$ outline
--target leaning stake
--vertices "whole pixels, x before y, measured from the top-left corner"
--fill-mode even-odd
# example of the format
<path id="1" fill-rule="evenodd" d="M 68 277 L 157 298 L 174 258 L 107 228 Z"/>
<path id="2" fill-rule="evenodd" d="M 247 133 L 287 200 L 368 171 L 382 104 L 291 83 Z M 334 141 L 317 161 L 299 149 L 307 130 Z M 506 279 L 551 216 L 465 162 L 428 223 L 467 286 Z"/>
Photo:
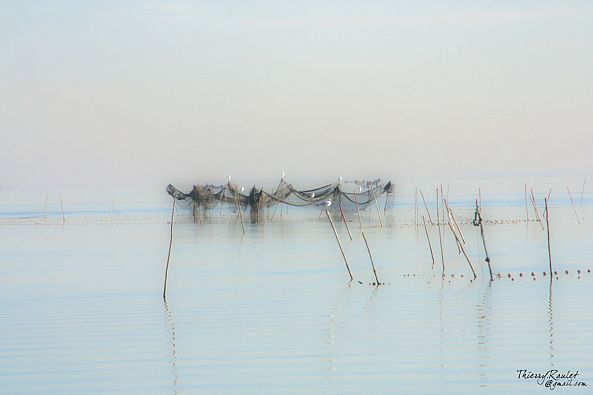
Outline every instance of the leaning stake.
<path id="1" fill-rule="evenodd" d="M 427 229 L 425 218 L 426 217 L 422 216 L 425 232 L 427 238 L 430 251 L 432 260 L 432 269 L 434 269 L 435 260 L 434 257 L 433 250 L 431 244 L 431 243 Z"/>
<path id="2" fill-rule="evenodd" d="M 438 203 L 439 199 L 438 194 L 438 189 L 437 187 L 436 192 L 437 197 L 436 200 L 437 224 L 437 226 L 439 234 L 439 240 L 441 257 L 442 265 L 442 274 L 444 277 L 445 273 L 445 265 L 444 260 L 443 245 L 443 241 L 441 227 L 439 213 L 439 207 Z"/>
<path id="3" fill-rule="evenodd" d="M 575 215 L 579 224 L 581 223 L 578 213 L 574 204 L 574 202 L 570 191 L 567 185 L 567 189 L 571 202 Z"/>
<path id="4" fill-rule="evenodd" d="M 328 210 L 326 209 L 325 211 L 328 219 L 331 225 L 338 244 L 342 255 L 350 277 L 351 282 L 353 280 L 353 276 L 351 271 L 345 254 L 338 234 L 332 219 L 330 215 Z"/>
<path id="5" fill-rule="evenodd" d="M 175 206 L 176 200 L 177 199 L 173 198 L 173 202 L 171 218 L 170 237 L 169 247 L 168 252 L 166 267 L 164 282 L 163 297 L 164 300 L 166 300 L 167 281 L 168 279 L 168 272 L 170 260 L 171 251 L 172 247 L 173 233 L 174 222 Z"/>
<path id="6" fill-rule="evenodd" d="M 355 203 L 357 211 L 358 219 L 359 219 L 359 223 L 361 231 L 362 231 L 363 227 L 361 219 L 360 213 L 357 196 L 356 191 L 354 191 L 354 195 Z"/>
<path id="7" fill-rule="evenodd" d="M 350 239 L 351 241 L 353 240 L 352 235 L 350 231 L 342 208 L 340 204 L 339 207 L 338 205 L 340 211 L 341 217 L 343 221 L 347 231 Z"/>
<path id="8" fill-rule="evenodd" d="M 239 214 L 243 234 L 245 234 L 245 230 L 242 216 L 241 207 L 239 201 L 239 197 L 237 189 L 235 187 L 235 198 L 236 204 Z"/>
<path id="9" fill-rule="evenodd" d="M 371 251 L 369 247 L 368 242 L 364 233 L 365 232 L 361 232 L 366 245 L 367 251 L 368 251 L 372 267 L 373 272 L 376 279 L 376 284 L 379 285 L 380 285 L 377 274 L 373 259 Z"/>
<path id="10" fill-rule="evenodd" d="M 65 223 L 65 218 L 63 204 L 62 198 L 60 198 L 61 209 L 62 213 L 63 223 Z"/>
<path id="11" fill-rule="evenodd" d="M 423 201 L 424 205 L 425 208 L 429 219 L 429 223 L 430 222 L 432 226 L 433 224 L 433 222 L 431 218 L 430 213 L 427 206 L 424 196 L 421 189 L 419 189 L 420 195 Z"/>
<path id="12" fill-rule="evenodd" d="M 460 241 L 450 221 L 448 224 L 454 236 L 457 241 L 460 248 L 466 259 L 475 279 L 477 277 L 475 271 L 471 262 L 468 255 L 467 254 L 463 245 Z"/>

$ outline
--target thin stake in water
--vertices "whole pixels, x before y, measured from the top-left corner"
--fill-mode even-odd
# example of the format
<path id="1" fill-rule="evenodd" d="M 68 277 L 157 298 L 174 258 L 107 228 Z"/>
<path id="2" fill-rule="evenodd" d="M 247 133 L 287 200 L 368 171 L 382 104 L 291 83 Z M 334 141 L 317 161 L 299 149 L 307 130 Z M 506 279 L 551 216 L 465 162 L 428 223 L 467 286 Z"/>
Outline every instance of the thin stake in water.
<path id="1" fill-rule="evenodd" d="M 345 217 L 341 204 L 338 205 L 341 216 L 342 219 L 348 233 L 349 237 L 351 241 L 353 240 L 352 235 L 350 231 L 346 220 Z"/>
<path id="2" fill-rule="evenodd" d="M 357 211 L 358 219 L 359 219 L 359 223 L 361 231 L 362 231 L 363 227 L 361 219 L 360 213 L 357 196 L 355 189 L 354 191 L 354 195 L 355 203 Z"/>
<path id="3" fill-rule="evenodd" d="M 535 197 L 533 191 L 533 189 L 531 189 L 531 197 L 532 205 L 533 205 L 537 220 L 540 224 L 542 228 L 543 230 L 544 228 L 539 211 Z"/>
<path id="4" fill-rule="evenodd" d="M 574 204 L 574 202 L 570 191 L 568 186 L 567 185 L 567 189 L 571 202 L 575 215 L 579 224 L 581 223 L 578 213 Z"/>
<path id="5" fill-rule="evenodd" d="M 490 281 L 493 281 L 493 275 L 491 267 L 490 259 L 488 253 L 485 241 L 483 226 L 483 222 L 481 213 L 481 209 L 478 203 L 478 199 L 476 199 L 476 208 L 475 217 L 473 223 L 473 225 L 478 226 L 480 227 L 480 231 L 484 249 L 486 257 L 485 260 L 488 264 L 489 271 L 490 277 Z"/>
<path id="6" fill-rule="evenodd" d="M 583 198 L 585 190 L 585 186 L 587 177 L 585 175 L 583 182 L 581 196 L 580 201 L 580 205 L 582 208 L 583 204 Z"/>
<path id="7" fill-rule="evenodd" d="M 65 223 L 65 219 L 64 210 L 62 197 L 60 197 L 61 211 L 62 213 L 63 223 Z"/>
<path id="8" fill-rule="evenodd" d="M 549 264 L 550 280 L 551 282 L 553 277 L 552 262 L 551 252 L 550 239 L 549 216 L 549 211 L 548 202 L 547 198 L 545 198 L 546 216 L 545 214 L 546 219 L 547 237 L 548 250 L 549 260 Z"/>
<path id="9" fill-rule="evenodd" d="M 468 255 L 466 252 L 464 247 L 459 240 L 459 239 L 450 221 L 448 224 L 452 232 L 458 243 L 458 245 L 461 249 L 466 259 L 475 279 L 477 277 L 475 271 Z"/>
<path id="10" fill-rule="evenodd" d="M 44 216 L 44 221 L 47 221 L 47 208 L 48 198 L 48 194 L 46 194 L 46 197 L 44 207 L 44 211 L 43 218 Z"/>
<path id="11" fill-rule="evenodd" d="M 430 224 L 433 225 L 433 222 L 431 218 L 430 213 L 427 206 L 424 196 L 421 189 L 419 189 L 420 195 L 423 201 L 424 205 L 425 208 L 429 219 Z"/>
<path id="12" fill-rule="evenodd" d="M 332 219 L 330 215 L 328 210 L 326 209 L 325 211 L 332 228 L 340 250 L 347 269 L 350 277 L 350 281 L 354 280 L 353 279 L 353 276 L 351 271 L 344 251 L 338 234 Z"/>
<path id="13" fill-rule="evenodd" d="M 446 275 L 445 274 L 445 266 L 443 248 L 443 241 L 440 221 L 439 212 L 439 206 L 438 204 L 439 200 L 438 191 L 438 187 L 436 190 L 436 200 L 437 222 L 437 226 L 439 234 L 439 240 L 441 257 L 442 267 L 442 276 Z"/>
<path id="14" fill-rule="evenodd" d="M 364 233 L 365 232 L 361 232 L 366 245 L 367 250 L 369 255 L 372 267 L 373 272 L 376 280 L 376 284 L 379 285 L 381 285 L 380 284 L 374 263 L 374 262 L 370 248 L 366 237 Z"/>
<path id="15" fill-rule="evenodd" d="M 526 221 L 529 222 L 529 213 L 528 206 L 527 189 L 527 183 L 525 183 L 524 186 L 524 193 L 525 201 L 526 217 Z"/>
<path id="16" fill-rule="evenodd" d="M 170 237 L 166 266 L 163 293 L 163 299 L 166 300 L 166 294 L 168 278 L 168 272 L 169 266 L 172 247 L 173 236 L 174 222 L 175 208 L 176 200 L 177 199 L 173 198 L 172 212 L 171 216 Z"/>
<path id="17" fill-rule="evenodd" d="M 424 227 L 425 232 L 427 239 L 431 255 L 432 261 L 432 268 L 434 271 L 435 260 L 431 243 L 427 229 L 425 218 L 426 217 L 422 216 Z"/>

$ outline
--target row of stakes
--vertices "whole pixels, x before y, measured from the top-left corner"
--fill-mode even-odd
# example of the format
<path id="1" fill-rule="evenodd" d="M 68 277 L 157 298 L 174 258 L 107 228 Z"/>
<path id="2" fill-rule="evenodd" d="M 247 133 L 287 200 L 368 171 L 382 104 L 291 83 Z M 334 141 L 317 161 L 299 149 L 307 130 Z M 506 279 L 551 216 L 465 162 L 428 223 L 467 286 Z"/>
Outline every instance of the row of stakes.
<path id="1" fill-rule="evenodd" d="M 475 279 L 477 276 L 469 257 L 462 245 L 463 236 L 451 209 L 447 206 L 447 201 L 443 198 L 444 204 L 443 211 L 443 220 L 444 218 L 445 207 L 449 218 L 448 224 L 456 240 L 459 249 L 464 255 Z M 490 281 L 494 281 L 494 276 L 492 270 L 489 257 L 487 252 L 482 223 L 483 223 L 480 207 L 476 198 L 476 218 L 472 222 L 475 226 L 479 226 L 482 240 L 486 254 L 485 260 L 488 264 L 490 277 Z M 373 286 L 386 285 L 379 280 L 371 250 L 360 220 L 360 213 L 358 205 L 358 201 L 356 201 L 356 207 L 360 224 L 362 235 L 368 252 L 375 281 L 368 284 Z M 174 218 L 176 201 L 174 197 L 171 218 L 170 239 L 165 274 L 163 293 L 163 297 L 166 301 L 166 295 L 168 274 L 173 236 Z M 333 231 L 346 267 L 351 281 L 353 281 L 354 277 L 349 265 L 339 236 L 328 209 L 325 207 L 325 212 Z M 548 196 L 545 200 L 545 214 L 548 246 L 549 264 L 550 273 L 552 273 L 552 261 L 550 244 Z M 347 230 L 350 240 L 353 240 L 352 235 L 348 226 L 342 207 L 339 206 L 340 216 Z M 426 223 L 423 216 L 423 221 L 434 267 L 435 261 L 431 242 L 426 227 Z M 442 237 L 440 224 L 437 223 L 439 231 L 439 239 L 441 246 L 441 252 L 443 275 L 443 279 L 445 270 L 442 246 Z M 437 218 L 438 216 L 438 190 L 437 188 Z M 558 271 L 553 271 L 554 275 L 558 280 Z M 514 281 L 514 277 L 509 273 L 507 277 Z M 502 274 L 498 273 L 497 278 L 503 278 Z M 535 279 L 535 272 L 531 272 L 534 281 Z M 547 272 L 543 272 L 543 276 L 547 276 Z M 519 273 L 519 277 L 523 277 L 523 273 Z M 552 281 L 553 276 L 550 276 L 550 281 Z M 587 273 L 590 273 L 590 269 L 587 269 Z M 363 284 L 362 280 L 357 283 Z M 536 211 L 537 207 L 533 201 Z M 578 270 L 579 276 L 582 272 Z M 564 273 L 568 274 L 567 269 Z M 455 277 L 452 273 L 451 277 Z"/>

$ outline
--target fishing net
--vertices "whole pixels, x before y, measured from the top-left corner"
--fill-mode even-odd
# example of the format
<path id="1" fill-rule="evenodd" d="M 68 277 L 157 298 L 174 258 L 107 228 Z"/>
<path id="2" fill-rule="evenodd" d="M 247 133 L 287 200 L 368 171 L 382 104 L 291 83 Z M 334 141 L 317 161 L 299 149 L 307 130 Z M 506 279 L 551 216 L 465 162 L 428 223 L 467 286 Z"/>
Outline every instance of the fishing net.
<path id="1" fill-rule="evenodd" d="M 371 204 L 377 204 L 384 194 L 388 195 L 386 202 L 390 201 L 389 197 L 393 192 L 393 185 L 390 181 L 384 184 L 379 179 L 372 181 L 344 181 L 325 185 L 317 188 L 300 190 L 282 179 L 274 191 L 268 191 L 254 186 L 247 193 L 235 184 L 229 183 L 222 185 L 194 185 L 190 193 L 184 193 L 170 184 L 166 188 L 169 195 L 178 200 L 190 202 L 195 214 L 200 211 L 207 215 L 209 211 L 216 209 L 228 209 L 235 212 L 240 209 L 244 211 L 249 209 L 252 222 L 261 222 L 264 209 L 270 209 L 283 204 L 295 207 L 316 207 L 325 208 L 333 211 L 342 209 L 343 211 L 350 212 L 364 210 Z"/>

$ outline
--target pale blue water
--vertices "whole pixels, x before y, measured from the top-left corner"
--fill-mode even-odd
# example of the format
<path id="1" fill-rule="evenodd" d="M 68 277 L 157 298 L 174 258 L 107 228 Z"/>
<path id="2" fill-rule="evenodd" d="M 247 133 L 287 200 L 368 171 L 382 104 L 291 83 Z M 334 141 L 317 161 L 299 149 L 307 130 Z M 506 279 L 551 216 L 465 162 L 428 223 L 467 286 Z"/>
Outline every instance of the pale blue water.
<path id="1" fill-rule="evenodd" d="M 261 225 L 247 224 L 245 237 L 236 218 L 213 218 L 200 225 L 191 223 L 188 213 L 180 210 L 175 228 L 167 304 L 161 297 L 169 234 L 167 197 L 147 203 L 131 198 L 109 216 L 110 199 L 77 207 L 66 206 L 66 224 L 61 223 L 61 209 L 42 219 L 44 194 L 35 209 L 4 200 L 4 218 L 0 225 L 0 394 L 331 394 L 540 393 L 547 390 L 533 381 L 517 379 L 517 371 L 579 370 L 579 379 L 590 387 L 555 389 L 588 394 L 593 383 L 593 310 L 589 307 L 593 294 L 593 258 L 591 206 L 578 207 L 583 221 L 579 226 L 567 202 L 558 193 L 551 211 L 552 250 L 555 268 L 562 272 L 552 284 L 542 274 L 548 267 L 546 235 L 538 222 L 487 223 L 484 230 L 495 273 L 504 275 L 489 283 L 478 230 L 466 222 L 473 217 L 470 194 L 450 198 L 467 240 L 466 247 L 477 269 L 478 278 L 474 281 L 449 232 L 444 234 L 447 277 L 442 279 L 437 227 L 429 228 L 436 259 L 434 271 L 423 228 L 412 226 L 413 203 L 402 198 L 382 229 L 375 214 L 362 213 L 364 224 L 383 286 L 374 287 L 368 256 L 354 215 L 349 223 L 355 240 L 350 241 L 342 223 L 335 221 L 356 279 L 351 284 L 328 222 L 314 213 L 301 216 L 292 208 L 284 219 Z M 486 219 L 525 219 L 522 194 L 483 195 Z"/>

